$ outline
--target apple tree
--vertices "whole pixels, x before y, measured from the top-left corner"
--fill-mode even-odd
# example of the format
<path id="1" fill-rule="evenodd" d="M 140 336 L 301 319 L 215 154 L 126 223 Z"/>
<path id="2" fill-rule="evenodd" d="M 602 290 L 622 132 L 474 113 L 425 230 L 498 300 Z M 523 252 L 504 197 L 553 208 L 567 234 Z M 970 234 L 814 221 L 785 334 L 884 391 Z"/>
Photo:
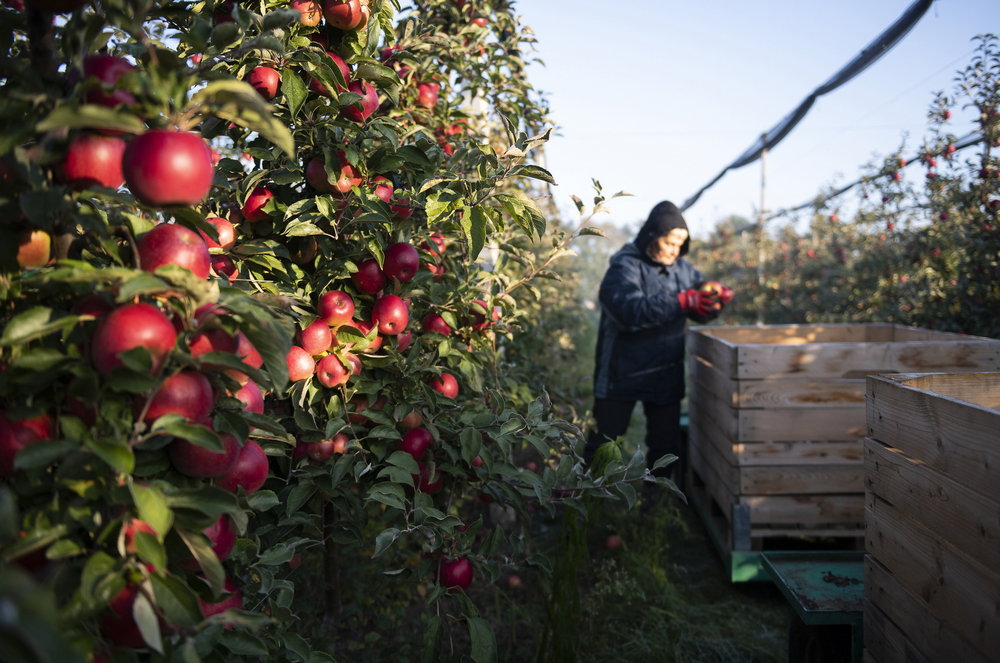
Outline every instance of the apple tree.
<path id="1" fill-rule="evenodd" d="M 0 119 L 0 520 L 1 589 L 24 614 L 3 646 L 25 660 L 229 660 L 247 656 L 288 660 L 379 660 L 378 632 L 386 652 L 438 661 L 456 641 L 480 661 L 496 655 L 491 625 L 473 596 L 511 567 L 552 568 L 531 536 L 534 518 L 569 508 L 585 514 L 594 497 L 635 501 L 635 484 L 648 478 L 643 458 L 612 458 L 596 476 L 580 463 L 580 429 L 556 415 L 540 382 L 525 387 L 523 368 L 510 365 L 520 330 L 530 330 L 540 291 L 529 286 L 587 229 L 584 224 L 540 249 L 549 224 L 537 201 L 552 176 L 531 157 L 548 139 L 546 104 L 524 75 L 532 38 L 503 1 L 281 0 L 146 3 L 136 0 L 34 0 L 0 11 Z"/>

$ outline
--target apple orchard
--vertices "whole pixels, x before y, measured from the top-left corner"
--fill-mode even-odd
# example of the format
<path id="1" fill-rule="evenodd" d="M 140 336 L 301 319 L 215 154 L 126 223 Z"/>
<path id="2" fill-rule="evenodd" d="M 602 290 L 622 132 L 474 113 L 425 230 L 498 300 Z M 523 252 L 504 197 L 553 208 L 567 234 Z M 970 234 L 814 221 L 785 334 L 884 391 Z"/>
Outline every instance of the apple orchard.
<path id="1" fill-rule="evenodd" d="M 492 627 L 468 591 L 530 566 L 544 578 L 552 566 L 532 543 L 532 514 L 586 511 L 590 494 L 633 500 L 646 468 L 641 457 L 610 464 L 599 478 L 582 472 L 579 429 L 555 415 L 543 389 L 528 389 L 506 357 L 532 323 L 531 314 L 549 267 L 587 227 L 553 233 L 536 201 L 551 175 L 530 156 L 547 138 L 545 103 L 526 81 L 523 59 L 533 40 L 504 0 L 366 0 L 202 2 L 91 0 L 5 0 L 0 16 L 3 65 L 0 101 L 0 555 L 0 594 L 17 609 L 0 642 L 18 660 L 379 660 L 379 646 L 402 660 L 464 656 L 487 662 L 497 654 Z"/>

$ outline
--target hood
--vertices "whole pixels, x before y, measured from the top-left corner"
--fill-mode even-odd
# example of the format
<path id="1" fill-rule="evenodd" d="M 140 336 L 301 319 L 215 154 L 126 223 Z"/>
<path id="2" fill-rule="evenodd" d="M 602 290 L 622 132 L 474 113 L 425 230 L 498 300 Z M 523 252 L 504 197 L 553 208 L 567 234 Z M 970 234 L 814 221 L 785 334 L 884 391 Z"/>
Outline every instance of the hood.
<path id="1" fill-rule="evenodd" d="M 664 201 L 657 204 L 651 211 L 646 221 L 637 234 L 634 243 L 640 250 L 644 256 L 650 244 L 656 239 L 666 235 L 674 228 L 680 228 L 688 230 L 685 220 L 676 205 L 668 201 Z M 681 256 L 687 255 L 690 243 L 690 236 L 684 243 L 680 251 Z"/>

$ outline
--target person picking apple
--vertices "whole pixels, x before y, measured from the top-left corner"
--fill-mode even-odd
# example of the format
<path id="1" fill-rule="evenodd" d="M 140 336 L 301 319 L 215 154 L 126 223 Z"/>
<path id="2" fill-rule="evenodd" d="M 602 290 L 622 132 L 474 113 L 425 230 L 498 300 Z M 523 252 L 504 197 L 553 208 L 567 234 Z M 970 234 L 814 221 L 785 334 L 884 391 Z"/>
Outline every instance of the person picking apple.
<path id="1" fill-rule="evenodd" d="M 683 458 L 680 407 L 685 391 L 685 326 L 688 319 L 701 323 L 718 317 L 725 304 L 722 289 L 702 288 L 708 282 L 686 257 L 690 246 L 689 230 L 680 211 L 672 202 L 664 201 L 655 205 L 635 239 L 612 256 L 600 286 L 598 297 L 601 313 L 596 351 L 593 413 L 596 427 L 588 437 L 584 457 L 590 464 L 600 446 L 625 434 L 636 403 L 642 401 L 646 420 L 647 461 L 649 466 L 667 453 Z M 671 466 L 657 471 L 667 476 L 681 476 Z"/>

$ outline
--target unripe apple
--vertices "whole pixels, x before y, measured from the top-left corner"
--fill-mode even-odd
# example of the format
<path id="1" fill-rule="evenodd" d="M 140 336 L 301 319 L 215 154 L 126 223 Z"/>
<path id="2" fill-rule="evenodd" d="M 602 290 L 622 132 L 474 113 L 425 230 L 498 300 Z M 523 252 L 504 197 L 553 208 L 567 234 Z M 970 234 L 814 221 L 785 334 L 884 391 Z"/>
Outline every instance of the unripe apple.
<path id="1" fill-rule="evenodd" d="M 449 336 L 453 330 L 451 328 L 447 323 L 440 315 L 429 313 L 422 320 L 422 330 L 429 333 L 431 332 L 440 334 L 445 336 Z"/>
<path id="2" fill-rule="evenodd" d="M 316 363 L 312 355 L 300 346 L 292 345 L 286 357 L 286 362 L 290 382 L 305 380 L 314 374 L 316 367 Z"/>
<path id="3" fill-rule="evenodd" d="M 403 417 L 398 423 L 399 427 L 404 430 L 410 430 L 422 425 L 423 421 L 423 418 L 419 411 L 413 410 Z"/>
<path id="4" fill-rule="evenodd" d="M 440 377 L 431 378 L 430 385 L 433 390 L 446 397 L 452 399 L 457 398 L 459 391 L 459 386 L 455 377 L 449 373 L 442 372 Z"/>
<path id="5" fill-rule="evenodd" d="M 259 66 L 251 70 L 247 77 L 246 81 L 263 97 L 267 100 L 272 100 L 277 96 L 281 81 L 281 75 L 278 71 L 271 67 L 265 66 Z"/>
<path id="6" fill-rule="evenodd" d="M 339 357 L 333 354 L 329 354 L 320 359 L 315 368 L 316 378 L 322 385 L 328 388 L 336 387 L 346 383 L 351 375 L 350 370 L 344 366 Z"/>
<path id="7" fill-rule="evenodd" d="M 386 250 L 382 271 L 387 278 L 395 278 L 402 282 L 408 282 L 414 277 L 420 267 L 420 258 L 417 249 L 407 242 L 400 242 L 390 245 Z"/>
<path id="8" fill-rule="evenodd" d="M 163 381 L 150 400 L 143 420 L 151 423 L 160 417 L 169 414 L 178 414 L 195 423 L 203 423 L 209 419 L 213 406 L 213 391 L 210 381 L 202 374 L 193 370 L 186 370 L 170 376 Z"/>
<path id="9" fill-rule="evenodd" d="M 409 318 L 409 312 L 406 303 L 398 295 L 389 294 L 379 298 L 374 305 L 372 311 L 372 321 L 377 323 L 380 334 L 387 335 L 395 335 L 405 329 Z"/>
<path id="10" fill-rule="evenodd" d="M 159 267 L 167 265 L 176 265 L 186 269 L 199 278 L 208 278 L 211 267 L 211 258 L 206 243 L 199 234 L 184 226 L 172 223 L 161 223 L 142 235 L 138 241 L 138 255 L 141 267 L 144 271 L 153 272 Z"/>
<path id="11" fill-rule="evenodd" d="M 432 445 L 434 441 L 433 435 L 426 428 L 416 427 L 408 431 L 404 434 L 400 443 L 399 449 L 411 455 L 417 460 L 421 459 Z"/>
<path id="12" fill-rule="evenodd" d="M 222 446 L 222 451 L 215 451 L 178 438 L 171 442 L 168 448 L 168 455 L 174 468 L 179 472 L 187 476 L 198 478 L 210 478 L 222 476 L 230 470 L 240 455 L 240 444 L 234 435 L 223 433 L 219 435 Z"/>
<path id="13" fill-rule="evenodd" d="M 328 350 L 333 340 L 333 335 L 327 323 L 323 320 L 317 319 L 305 327 L 300 329 L 297 335 L 298 345 L 310 354 L 315 356 L 320 355 Z"/>
<path id="14" fill-rule="evenodd" d="M 259 444 L 252 440 L 247 440 L 242 448 L 236 461 L 228 471 L 215 479 L 215 484 L 225 490 L 236 493 L 241 486 L 247 495 L 254 493 L 262 487 L 268 475 L 269 467 L 267 456 Z"/>
<path id="15" fill-rule="evenodd" d="M 270 217 L 269 213 L 263 210 L 264 206 L 274 197 L 274 193 L 270 190 L 264 187 L 256 187 L 249 195 L 241 210 L 244 218 L 249 223 L 259 222 Z"/>
<path id="16" fill-rule="evenodd" d="M 342 107 L 341 112 L 345 117 L 356 122 L 362 123 L 376 111 L 380 104 L 377 91 L 373 85 L 369 82 L 356 80 L 351 82 L 348 87 L 348 91 L 356 93 L 362 97 L 360 101 L 348 106 Z"/>
<path id="17" fill-rule="evenodd" d="M 76 134 L 69 145 L 64 158 L 56 172 L 59 179 L 79 190 L 96 185 L 116 189 L 122 185 L 125 180 L 122 168 L 123 158 L 126 148 L 126 142 L 121 137 L 89 133 Z"/>
<path id="18" fill-rule="evenodd" d="M 164 130 L 150 130 L 134 138 L 128 143 L 123 156 L 122 167 L 129 190 L 142 203 L 150 206 L 161 207 L 199 204 L 205 199 L 211 187 L 214 175 L 211 150 L 200 135 L 195 133 Z"/>
<path id="19" fill-rule="evenodd" d="M 214 227 L 218 236 L 218 240 L 212 239 L 208 234 L 203 231 L 199 231 L 208 248 L 218 248 L 228 250 L 234 246 L 236 238 L 236 231 L 234 226 L 229 220 L 219 217 L 212 216 L 205 219 L 206 222 Z"/>
<path id="20" fill-rule="evenodd" d="M 108 107 L 131 106 L 136 104 L 136 99 L 129 91 L 115 88 L 118 81 L 122 76 L 135 70 L 134 66 L 124 58 L 106 54 L 94 54 L 85 57 L 83 63 L 83 78 L 85 82 L 90 81 L 96 85 L 88 84 L 88 88 L 84 94 L 85 103 Z"/>
<path id="21" fill-rule="evenodd" d="M 108 375 L 115 368 L 121 365 L 120 353 L 139 347 L 145 348 L 152 355 L 152 373 L 157 373 L 165 362 L 167 355 L 176 342 L 176 331 L 169 318 L 158 309 L 148 303 L 140 302 L 120 306 L 101 318 L 91 340 L 91 356 L 95 367 L 103 375 Z"/>
<path id="22" fill-rule="evenodd" d="M 317 313 L 320 319 L 330 327 L 337 327 L 341 325 L 350 323 L 354 315 L 355 305 L 353 298 L 347 293 L 335 290 L 325 292 L 320 298 L 317 305 Z"/>
<path id="23" fill-rule="evenodd" d="M 467 589 L 471 584 L 473 580 L 473 567 L 470 561 L 464 557 L 460 557 L 456 559 L 442 561 L 439 568 L 439 581 L 442 586 L 448 588 L 456 588 Z"/>
<path id="24" fill-rule="evenodd" d="M 19 266 L 26 269 L 35 269 L 45 266 L 51 261 L 52 236 L 46 231 L 37 229 L 25 229 L 18 234 L 18 244 L 17 261 Z"/>
<path id="25" fill-rule="evenodd" d="M 26 419 L 10 419 L 5 411 L 0 410 L 0 477 L 8 477 L 14 474 L 14 460 L 17 453 L 26 447 L 40 441 L 51 439 L 55 433 L 55 423 L 50 415 L 44 414 Z"/>
<path id="26" fill-rule="evenodd" d="M 374 258 L 370 258 L 362 261 L 357 265 L 358 270 L 350 275 L 354 284 L 362 293 L 373 294 L 378 292 L 384 288 L 386 284 L 386 278 L 382 269 Z"/>

